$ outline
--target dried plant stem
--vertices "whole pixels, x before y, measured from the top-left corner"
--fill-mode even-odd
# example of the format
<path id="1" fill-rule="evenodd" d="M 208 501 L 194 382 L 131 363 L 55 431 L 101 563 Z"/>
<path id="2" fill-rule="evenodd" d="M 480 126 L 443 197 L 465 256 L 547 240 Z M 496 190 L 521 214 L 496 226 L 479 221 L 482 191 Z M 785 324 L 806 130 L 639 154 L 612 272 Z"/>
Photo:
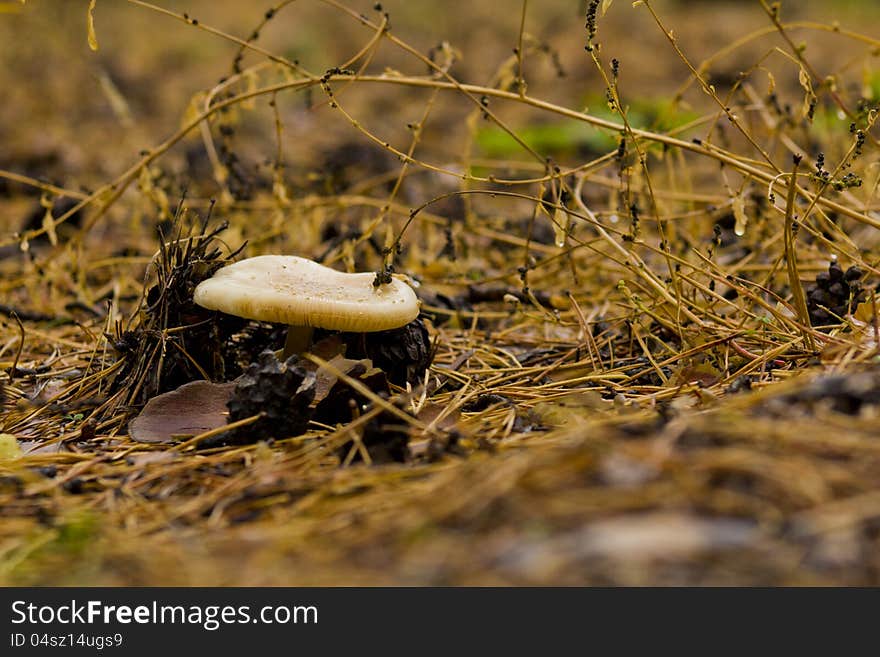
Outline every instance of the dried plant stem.
<path id="1" fill-rule="evenodd" d="M 813 350 L 815 346 L 810 330 L 810 320 L 806 300 L 799 276 L 797 260 L 795 218 L 796 186 L 795 182 L 802 157 L 797 155 L 793 157 L 793 167 L 788 185 L 784 226 L 784 255 L 786 263 L 790 287 L 795 308 L 801 323 L 804 327 L 802 331 L 805 344 L 809 350 Z"/>

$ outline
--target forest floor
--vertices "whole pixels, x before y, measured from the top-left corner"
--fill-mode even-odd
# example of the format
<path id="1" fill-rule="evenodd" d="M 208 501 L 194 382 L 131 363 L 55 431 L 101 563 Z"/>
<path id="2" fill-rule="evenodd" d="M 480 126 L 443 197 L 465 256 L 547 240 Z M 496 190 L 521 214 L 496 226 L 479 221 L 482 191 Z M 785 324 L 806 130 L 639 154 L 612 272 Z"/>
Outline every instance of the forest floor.
<path id="1" fill-rule="evenodd" d="M 0 585 L 880 585 L 880 328 L 874 291 L 880 281 L 880 219 L 877 108 L 880 96 L 880 10 L 873 2 L 719 2 L 538 0 L 498 3 L 282 1 L 270 4 L 199 0 L 177 3 L 96 2 L 90 30 L 86 2 L 0 2 L 0 461 Z M 285 327 L 224 317 L 193 305 L 193 287 L 229 260 L 269 253 L 305 256 L 341 270 L 383 273 L 388 265 L 414 285 L 423 307 L 419 327 L 375 337 L 325 335 L 312 351 L 332 364 L 304 357 L 297 367 L 321 383 L 303 430 L 275 436 L 278 409 L 257 406 L 234 433 L 212 424 L 234 386 L 216 385 L 197 398 L 189 381 L 232 383 L 250 375 L 271 394 L 278 380 L 252 362 L 283 345 Z M 154 409 L 175 399 L 173 422 Z"/>

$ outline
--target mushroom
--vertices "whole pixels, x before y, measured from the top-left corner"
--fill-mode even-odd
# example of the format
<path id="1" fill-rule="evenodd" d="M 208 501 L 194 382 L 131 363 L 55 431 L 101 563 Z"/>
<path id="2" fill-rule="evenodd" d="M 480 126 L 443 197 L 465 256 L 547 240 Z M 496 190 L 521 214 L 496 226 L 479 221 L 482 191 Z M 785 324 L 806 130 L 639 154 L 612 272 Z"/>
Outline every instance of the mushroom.
<path id="1" fill-rule="evenodd" d="M 389 330 L 406 325 L 419 315 L 419 302 L 412 288 L 397 278 L 376 287 L 374 273 L 342 273 L 302 257 L 275 255 L 263 255 L 242 260 L 217 270 L 212 277 L 201 282 L 195 289 L 193 300 L 198 306 L 253 320 L 282 323 L 289 325 L 283 358 L 304 352 L 310 346 L 313 329 L 318 328 L 361 333 Z"/>

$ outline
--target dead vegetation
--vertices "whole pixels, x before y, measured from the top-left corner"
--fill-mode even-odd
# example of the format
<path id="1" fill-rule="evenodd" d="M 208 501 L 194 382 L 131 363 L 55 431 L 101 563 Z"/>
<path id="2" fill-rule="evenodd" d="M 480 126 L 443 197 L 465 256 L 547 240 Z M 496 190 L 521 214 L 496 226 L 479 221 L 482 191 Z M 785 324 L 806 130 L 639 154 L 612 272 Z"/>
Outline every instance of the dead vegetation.
<path id="1" fill-rule="evenodd" d="M 840 25 L 819 6 L 757 3 L 688 9 L 657 3 L 586 2 L 576 16 L 567 2 L 533 0 L 492 24 L 478 2 L 471 16 L 436 19 L 460 30 L 461 39 L 413 30 L 409 8 L 283 1 L 264 11 L 194 3 L 191 15 L 133 0 L 112 8 L 98 1 L 89 37 L 106 114 L 53 144 L 23 113 L 36 102 L 18 92 L 17 135 L 0 161 L 2 396 L 0 458 L 0 582 L 30 584 L 877 584 L 880 580 L 880 472 L 877 284 L 880 279 L 876 107 L 880 96 L 879 39 L 849 28 L 877 10 L 856 4 Z M 235 257 L 264 253 L 296 253 L 344 270 L 408 275 L 422 300 L 422 324 L 375 337 L 320 334 L 310 356 L 278 363 L 285 327 L 211 313 L 191 303 L 194 286 Z M 104 12 L 121 28 L 138 19 L 180 24 L 188 43 L 224 44 L 222 78 L 188 98 L 166 117 L 151 114 L 133 52 L 116 49 Z M 167 423 L 141 439 L 130 421 L 177 389 Z M 65 16 L 65 9 L 27 5 L 4 29 Z M 281 34 L 334 28 L 323 50 L 299 36 L 300 57 Z M 158 97 L 180 80 L 168 69 L 152 80 Z M 140 145 L 102 141 L 106 123 Z M 128 46 L 142 55 L 159 47 L 132 36 Z M 74 93 L 57 72 L 45 87 Z M 195 388 L 180 386 L 202 379 L 227 385 Z M 231 426 L 221 412 L 233 395 Z"/>

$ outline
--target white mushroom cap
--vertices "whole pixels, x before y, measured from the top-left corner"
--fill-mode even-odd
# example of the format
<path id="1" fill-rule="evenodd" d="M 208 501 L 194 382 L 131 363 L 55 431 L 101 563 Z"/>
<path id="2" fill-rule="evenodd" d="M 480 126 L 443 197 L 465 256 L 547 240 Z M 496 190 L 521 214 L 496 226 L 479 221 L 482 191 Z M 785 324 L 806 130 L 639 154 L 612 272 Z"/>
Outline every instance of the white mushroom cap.
<path id="1" fill-rule="evenodd" d="M 415 319 L 419 312 L 419 302 L 412 288 L 397 278 L 378 287 L 373 286 L 375 273 L 342 273 L 304 258 L 293 256 L 265 255 L 246 259 L 219 269 L 214 275 L 197 286 L 194 293 L 194 302 L 202 307 L 240 317 L 262 321 L 283 323 L 293 326 L 313 327 L 352 332 L 370 332 L 387 330 L 400 327 Z"/>

